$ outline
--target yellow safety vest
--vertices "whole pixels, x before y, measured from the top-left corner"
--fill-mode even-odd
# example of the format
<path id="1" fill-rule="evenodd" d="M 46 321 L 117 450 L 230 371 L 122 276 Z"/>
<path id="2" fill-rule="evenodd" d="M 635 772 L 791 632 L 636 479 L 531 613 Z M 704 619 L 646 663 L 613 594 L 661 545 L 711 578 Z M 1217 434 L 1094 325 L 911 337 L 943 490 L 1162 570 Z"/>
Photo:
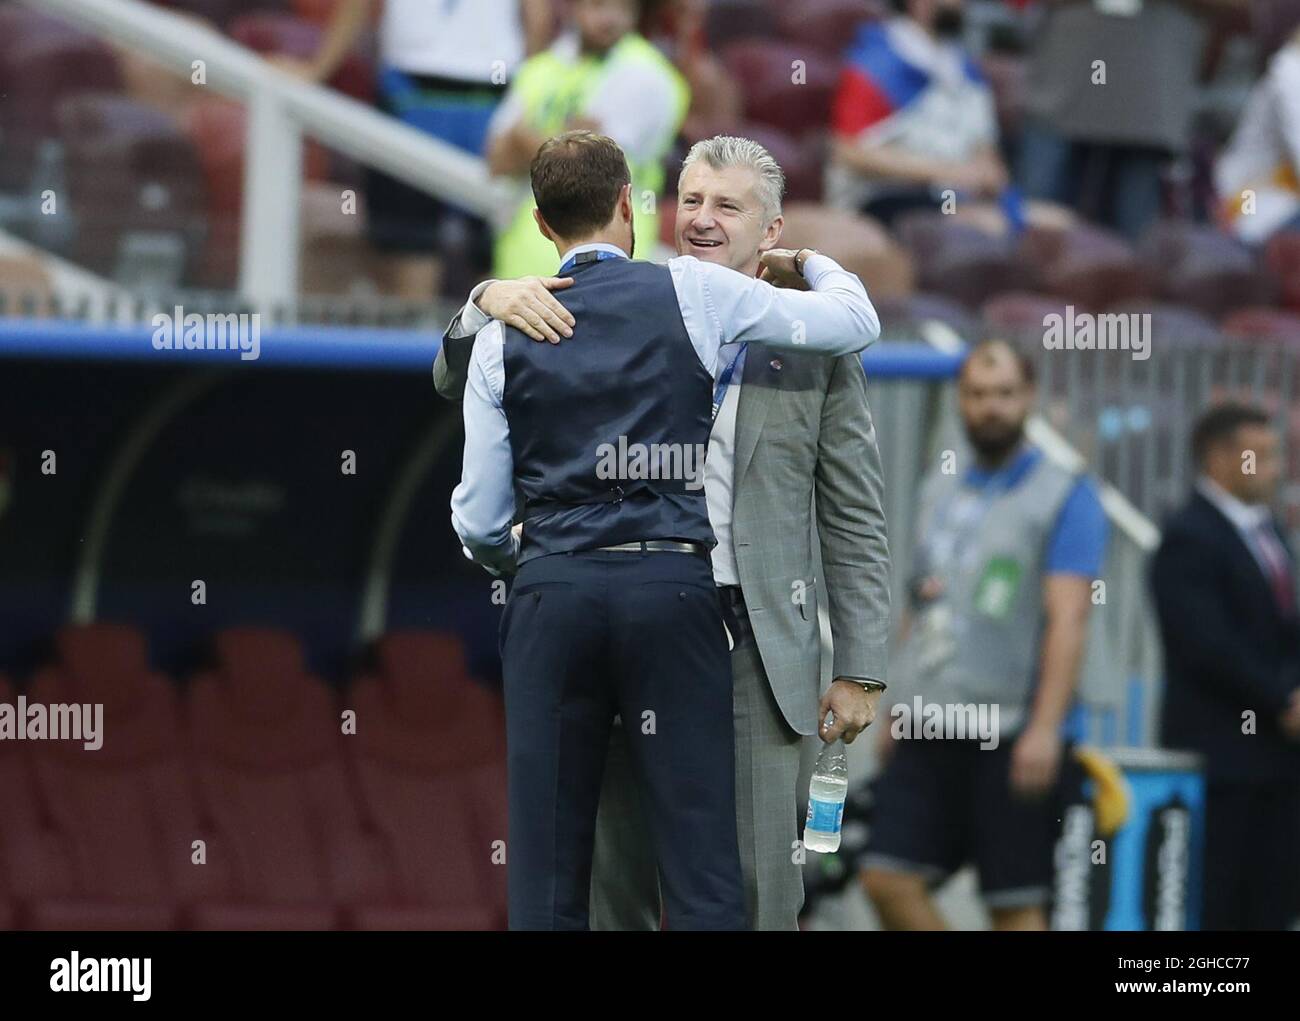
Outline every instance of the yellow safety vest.
<path id="1" fill-rule="evenodd" d="M 619 41 L 604 57 L 583 56 L 572 62 L 548 50 L 532 56 L 519 67 L 511 87 L 523 104 L 525 122 L 547 138 L 562 132 L 569 118 L 581 114 L 589 98 L 596 94 L 609 70 L 620 62 L 635 61 L 656 67 L 671 79 L 676 98 L 677 110 L 673 128 L 652 158 L 640 162 L 628 156 L 638 253 L 644 255 L 657 242 L 659 226 L 657 208 L 665 183 L 663 161 L 688 110 L 690 88 L 668 59 L 639 34 L 631 33 Z M 532 215 L 536 205 L 530 192 L 517 208 L 507 227 L 497 234 L 494 250 L 493 276 L 500 279 L 553 274 L 557 267 L 556 247 L 541 234 Z"/>

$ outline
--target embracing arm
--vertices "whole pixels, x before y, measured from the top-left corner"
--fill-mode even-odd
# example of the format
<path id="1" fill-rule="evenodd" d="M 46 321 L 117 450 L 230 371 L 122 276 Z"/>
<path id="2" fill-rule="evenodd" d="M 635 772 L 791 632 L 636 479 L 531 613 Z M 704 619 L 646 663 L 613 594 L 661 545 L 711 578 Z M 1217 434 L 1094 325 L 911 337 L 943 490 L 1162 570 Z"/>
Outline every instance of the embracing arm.
<path id="1" fill-rule="evenodd" d="M 518 536 L 511 530 L 515 505 L 513 482 L 513 457 L 502 399 L 504 376 L 501 326 L 493 324 L 474 343 L 467 375 L 463 408 L 465 435 L 462 479 L 451 496 L 452 524 L 466 554 L 494 575 L 513 573 L 519 544 Z"/>
<path id="2" fill-rule="evenodd" d="M 572 283 L 572 278 L 525 277 L 519 280 L 484 281 L 473 289 L 468 300 L 446 329 L 433 368 L 434 383 L 439 394 L 448 400 L 460 400 L 465 389 L 466 375 L 475 334 L 493 320 L 498 320 L 523 332 L 533 339 L 558 343 L 561 336 L 571 336 L 575 318 L 552 296 L 551 291 L 567 289 Z"/>
<path id="3" fill-rule="evenodd" d="M 720 367 L 719 349 L 727 344 L 753 341 L 784 350 L 840 355 L 861 351 L 880 337 L 879 318 L 859 278 L 820 253 L 810 253 L 804 262 L 802 276 L 811 291 L 790 290 L 687 255 L 675 258 L 668 263 L 683 316 L 694 345 L 707 370 L 716 377 Z M 796 253 L 781 253 L 781 258 L 791 259 Z"/>

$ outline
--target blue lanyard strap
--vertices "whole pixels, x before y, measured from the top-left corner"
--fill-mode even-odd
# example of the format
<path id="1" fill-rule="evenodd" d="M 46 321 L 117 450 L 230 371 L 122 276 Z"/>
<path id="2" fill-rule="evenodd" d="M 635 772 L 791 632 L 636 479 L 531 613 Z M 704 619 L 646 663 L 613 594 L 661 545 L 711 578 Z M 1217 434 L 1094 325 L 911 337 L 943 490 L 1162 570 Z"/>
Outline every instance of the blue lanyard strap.
<path id="1" fill-rule="evenodd" d="M 741 344 L 740 348 L 728 366 L 724 369 L 715 386 L 712 410 L 712 419 L 715 420 L 720 410 L 726 394 L 738 365 L 744 356 L 747 348 L 747 342 Z"/>
<path id="2" fill-rule="evenodd" d="M 579 264 L 625 258 L 623 255 L 603 250 L 588 250 L 577 254 L 564 262 L 556 274 L 559 276 L 563 276 Z"/>

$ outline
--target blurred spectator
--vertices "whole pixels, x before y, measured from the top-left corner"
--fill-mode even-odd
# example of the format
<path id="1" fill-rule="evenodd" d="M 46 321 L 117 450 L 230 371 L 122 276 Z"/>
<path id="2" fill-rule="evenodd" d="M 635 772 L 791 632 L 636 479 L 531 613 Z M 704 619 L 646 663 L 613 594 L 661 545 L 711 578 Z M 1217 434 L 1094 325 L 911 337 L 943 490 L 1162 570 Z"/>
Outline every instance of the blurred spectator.
<path id="1" fill-rule="evenodd" d="M 658 240 L 658 206 L 665 184 L 663 161 L 685 117 L 690 99 L 689 87 L 670 61 L 635 30 L 644 6 L 639 0 L 572 0 L 572 27 L 553 46 L 524 62 L 489 127 L 488 160 L 492 173 L 520 178 L 520 202 L 496 240 L 492 274 L 500 279 L 551 273 L 555 267 L 555 248 L 538 230 L 533 217 L 535 206 L 527 180 L 527 169 L 543 140 L 565 131 L 584 127 L 610 136 L 625 150 L 632 176 L 635 233 L 644 253 Z"/>
<path id="2" fill-rule="evenodd" d="M 832 206 L 864 212 L 890 225 L 898 215 L 917 209 L 938 209 L 981 220 L 1001 220 L 1000 207 L 1013 222 L 1028 215 L 1008 187 L 1009 175 L 998 148 L 998 131 L 993 92 L 970 54 L 962 47 L 963 0 L 892 0 L 897 14 L 886 22 L 864 24 L 849 51 L 832 109 L 833 145 L 826 181 L 826 201 Z M 956 205 L 944 202 L 947 190 L 955 191 Z"/>
<path id="3" fill-rule="evenodd" d="M 476 156 L 482 155 L 488 122 L 507 87 L 509 77 L 526 55 L 546 45 L 552 26 L 551 0 L 383 0 L 377 106 L 397 119 Z M 490 258 L 490 229 L 482 220 L 370 168 L 366 188 L 368 219 L 373 244 L 389 256 L 383 271 L 388 292 L 414 300 L 428 300 L 436 289 L 437 253 L 449 253 L 440 287 L 444 293 L 463 293 L 486 271 Z M 368 21 L 373 0 L 339 0 L 317 55 L 308 63 L 278 57 L 276 64 L 319 83 L 328 80 L 347 56 Z"/>
<path id="4" fill-rule="evenodd" d="M 925 728 L 908 706 L 895 706 L 880 743 L 884 767 L 875 781 L 872 829 L 863 859 L 863 883 L 887 929 L 943 929 L 928 890 L 971 861 L 977 867 L 981 893 L 997 929 L 1046 929 L 1065 751 L 1062 727 L 1073 702 L 1086 638 L 1092 587 L 1104 560 L 1107 523 L 1094 482 L 1055 463 L 1023 436 L 1035 391 L 1031 363 L 1001 340 L 976 345 L 963 365 L 958 381 L 958 406 L 971 451 L 964 466 L 946 457 L 922 486 L 915 564 L 899 653 L 901 679 L 924 704 Z M 936 708 L 943 726 L 931 729 Z M 984 719 L 977 734 L 972 717 Z"/>
<path id="5" fill-rule="evenodd" d="M 1116 229 L 1134 241 L 1160 214 L 1162 206 L 1161 172 L 1171 157 L 1187 149 L 1207 31 L 1194 0 L 1049 0 L 1040 12 L 1041 20 L 1031 46 L 1025 120 L 1020 141 L 1018 178 L 1027 196 L 1066 204 L 1089 219 Z M 1247 0 L 1216 0 L 1220 9 L 1243 5 Z"/>
<path id="6" fill-rule="evenodd" d="M 1246 243 L 1261 244 L 1281 229 L 1300 229 L 1300 30 L 1272 57 L 1267 72 L 1251 92 L 1231 140 L 1221 154 L 1216 167 L 1216 188 L 1222 204 L 1222 213 L 1231 230 Z"/>
<path id="7" fill-rule="evenodd" d="M 1297 615 L 1294 560 L 1270 507 L 1280 474 L 1279 440 L 1263 410 L 1231 404 L 1210 409 L 1196 424 L 1191 441 L 1200 476 L 1188 503 L 1168 521 L 1152 566 L 1151 582 L 1164 646 L 1166 678 L 1160 736 L 1164 745 L 1204 755 L 1207 787 L 1203 928 L 1208 930 L 1283 929 L 1293 925 L 1300 910 L 1300 619 Z"/>

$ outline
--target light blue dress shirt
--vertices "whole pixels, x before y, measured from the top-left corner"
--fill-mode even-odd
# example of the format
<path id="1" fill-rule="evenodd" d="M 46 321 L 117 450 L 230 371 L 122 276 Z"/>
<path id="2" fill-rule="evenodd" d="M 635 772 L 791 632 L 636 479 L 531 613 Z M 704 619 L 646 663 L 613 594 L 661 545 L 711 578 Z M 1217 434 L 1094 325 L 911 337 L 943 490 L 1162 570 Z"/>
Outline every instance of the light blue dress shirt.
<path id="1" fill-rule="evenodd" d="M 811 291 L 783 289 L 731 269 L 683 255 L 667 262 L 686 332 L 704 368 L 715 380 L 736 353 L 735 345 L 753 341 L 780 349 L 836 356 L 861 351 L 879 338 L 879 318 L 859 278 L 826 256 L 815 252 L 804 261 L 804 277 Z M 476 288 L 453 330 L 453 337 L 476 333 L 463 401 L 465 440 L 462 479 L 451 496 L 452 525 L 467 555 L 496 575 L 512 572 L 520 543 L 511 528 L 515 508 L 513 459 L 503 401 L 505 381 L 503 324 L 489 320 L 473 302 L 482 290 Z M 590 249 L 626 255 L 614 246 L 598 243 L 575 246 L 560 262 Z"/>

